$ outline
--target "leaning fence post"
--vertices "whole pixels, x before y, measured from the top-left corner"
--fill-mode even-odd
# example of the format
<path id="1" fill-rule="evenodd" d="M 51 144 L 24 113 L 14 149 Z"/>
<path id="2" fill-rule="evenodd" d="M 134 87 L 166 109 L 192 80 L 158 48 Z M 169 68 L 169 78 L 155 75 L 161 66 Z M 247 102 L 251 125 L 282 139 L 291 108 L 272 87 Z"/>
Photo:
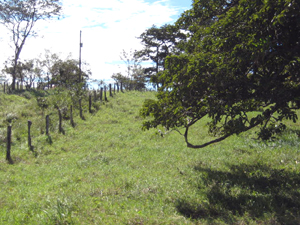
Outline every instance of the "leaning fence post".
<path id="1" fill-rule="evenodd" d="M 6 160 L 11 164 L 13 163 L 10 152 L 11 150 L 11 131 L 12 127 L 10 126 L 8 126 L 7 129 L 7 147 L 6 156 Z"/>
<path id="2" fill-rule="evenodd" d="M 120 87 L 122 93 L 123 91 L 123 83 L 121 81 L 121 89 Z"/>
<path id="3" fill-rule="evenodd" d="M 31 137 L 30 130 L 32 123 L 29 119 L 28 121 L 28 146 L 30 150 L 33 150 L 33 146 L 31 144 Z"/>

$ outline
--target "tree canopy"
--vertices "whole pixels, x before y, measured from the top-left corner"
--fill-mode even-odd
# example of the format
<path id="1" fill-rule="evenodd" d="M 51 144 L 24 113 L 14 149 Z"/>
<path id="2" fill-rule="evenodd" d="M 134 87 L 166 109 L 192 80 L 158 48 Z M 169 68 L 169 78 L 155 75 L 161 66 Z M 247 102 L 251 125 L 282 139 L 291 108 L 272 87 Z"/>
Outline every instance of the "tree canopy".
<path id="1" fill-rule="evenodd" d="M 153 61 L 154 65 L 145 68 L 145 73 L 147 77 L 146 78 L 151 82 L 158 87 L 159 83 L 158 77 L 160 72 L 164 70 L 165 62 L 166 57 L 172 53 L 176 54 L 180 50 L 179 45 L 181 42 L 185 40 L 186 36 L 180 30 L 175 27 L 177 26 L 169 25 L 164 25 L 159 28 L 153 25 L 152 27 L 148 29 L 140 35 L 141 43 L 145 46 L 142 50 L 135 52 L 135 56 L 143 61 Z"/>
<path id="2" fill-rule="evenodd" d="M 136 52 L 131 50 L 127 53 L 124 49 L 120 55 L 120 59 L 122 60 L 126 67 L 126 76 L 121 73 L 113 73 L 112 78 L 118 83 L 122 83 L 127 89 L 132 90 L 141 90 L 145 88 L 146 87 L 147 79 L 143 69 L 141 65 L 141 59 L 137 56 Z"/>
<path id="3" fill-rule="evenodd" d="M 158 78 L 163 81 L 163 85 L 158 92 L 158 100 L 147 100 L 144 104 L 141 114 L 145 116 L 153 115 L 152 119 L 145 122 L 143 127 L 147 129 L 162 125 L 169 129 L 185 128 L 184 136 L 188 147 L 200 148 L 222 140 L 234 134 L 238 134 L 260 125 L 260 138 L 269 139 L 274 133 L 284 128 L 283 119 L 298 120 L 295 111 L 300 107 L 300 2 L 295 0 L 282 0 L 278 1 L 260 0 L 194 0 L 192 9 L 185 11 L 176 23 L 177 29 L 184 30 L 188 35 L 183 51 L 178 54 L 172 54 L 166 58 L 165 70 Z M 210 121 L 209 129 L 211 133 L 218 136 L 213 141 L 196 145 L 192 144 L 188 141 L 188 129 L 204 117 L 208 117 Z"/>

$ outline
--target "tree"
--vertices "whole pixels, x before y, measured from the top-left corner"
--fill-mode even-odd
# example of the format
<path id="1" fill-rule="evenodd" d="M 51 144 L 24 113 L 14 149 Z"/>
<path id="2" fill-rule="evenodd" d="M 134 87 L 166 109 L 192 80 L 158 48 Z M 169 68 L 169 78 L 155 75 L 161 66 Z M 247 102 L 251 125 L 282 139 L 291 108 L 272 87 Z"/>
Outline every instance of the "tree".
<path id="1" fill-rule="evenodd" d="M 59 60 L 55 61 L 49 71 L 51 76 L 51 78 L 50 83 L 55 85 L 56 86 L 71 88 L 75 85 L 81 83 L 83 87 L 88 79 L 88 78 L 91 73 L 90 70 L 86 67 L 89 66 L 85 63 L 83 63 L 83 69 L 80 70 L 78 66 L 78 62 L 77 60 L 68 58 L 69 59 L 63 60 Z M 79 79 L 79 73 L 81 73 L 81 79 Z"/>
<path id="2" fill-rule="evenodd" d="M 186 30 L 189 36 L 183 52 L 177 55 L 173 54 L 166 59 L 165 70 L 160 79 L 164 79 L 164 85 L 159 92 L 157 101 L 147 100 L 144 104 L 141 114 L 145 116 L 154 115 L 153 119 L 144 123 L 144 128 L 148 129 L 162 125 L 169 129 L 185 128 L 183 135 L 188 147 L 201 148 L 213 143 L 221 141 L 234 134 L 239 134 L 260 125 L 259 137 L 266 139 L 285 128 L 283 119 L 298 120 L 295 110 L 300 108 L 300 10 L 300 2 L 295 0 L 271 1 L 241 0 L 199 0 L 193 2 L 193 8 L 185 12 L 177 22 L 177 25 Z M 188 139 L 189 128 L 207 116 L 210 120 L 209 128 L 211 133 L 220 136 L 209 142 L 197 145 L 191 144 Z"/>
<path id="3" fill-rule="evenodd" d="M 186 37 L 180 30 L 177 26 L 171 25 L 165 25 L 159 28 L 154 25 L 141 34 L 139 38 L 144 46 L 142 50 L 135 52 L 135 57 L 140 59 L 144 61 L 152 61 L 155 65 L 150 67 L 145 68 L 145 72 L 147 76 L 147 79 L 151 79 L 151 82 L 158 87 L 159 84 L 158 80 L 159 72 L 164 70 L 165 66 L 164 67 L 166 57 L 172 53 L 175 54 L 180 52 L 179 44 L 185 41 Z"/>
<path id="4" fill-rule="evenodd" d="M 43 73 L 42 65 L 41 61 L 38 59 L 32 59 L 25 61 L 22 66 L 23 66 L 22 77 L 22 81 L 24 81 L 26 85 L 26 88 L 31 88 L 33 85 L 34 81 L 38 81 L 37 80 L 41 81 L 44 71 Z"/>
<path id="5" fill-rule="evenodd" d="M 112 78 L 116 80 L 118 82 L 122 82 L 125 86 L 126 88 L 131 89 L 140 90 L 146 87 L 146 77 L 141 65 L 141 61 L 139 57 L 137 57 L 136 51 L 134 52 L 131 50 L 128 54 L 124 49 L 120 57 L 121 59 L 125 64 L 126 66 L 126 71 L 127 75 L 125 76 L 120 73 L 114 74 L 113 73 Z"/>
<path id="6" fill-rule="evenodd" d="M 126 76 L 122 75 L 122 73 L 115 73 L 112 75 L 112 79 L 114 79 L 116 83 L 122 83 L 126 85 L 128 84 L 129 86 L 130 80 L 131 79 Z"/>
<path id="7" fill-rule="evenodd" d="M 33 29 L 37 21 L 49 19 L 59 15 L 61 10 L 61 4 L 59 0 L 0 0 L 0 23 L 4 25 L 8 29 L 11 34 L 12 42 L 13 42 L 14 54 L 12 62 L 13 66 L 13 70 L 11 71 L 12 79 L 12 89 L 15 90 L 15 85 L 17 69 L 18 63 L 20 56 L 22 50 L 28 37 L 37 35 L 37 32 Z"/>

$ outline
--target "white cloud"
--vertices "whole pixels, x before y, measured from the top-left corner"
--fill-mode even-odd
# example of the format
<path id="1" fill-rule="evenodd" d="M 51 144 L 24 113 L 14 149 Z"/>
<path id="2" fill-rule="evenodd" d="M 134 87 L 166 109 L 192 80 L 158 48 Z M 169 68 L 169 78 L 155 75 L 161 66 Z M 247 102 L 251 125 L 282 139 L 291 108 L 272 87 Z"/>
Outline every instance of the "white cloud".
<path id="1" fill-rule="evenodd" d="M 83 46 L 82 51 L 82 59 L 90 64 L 94 78 L 103 79 L 109 78 L 113 73 L 121 70 L 119 65 L 113 63 L 120 60 L 120 54 L 122 50 L 138 49 L 141 47 L 140 42 L 136 37 L 154 24 L 160 26 L 164 24 L 173 22 L 172 16 L 179 16 L 179 12 L 169 4 L 169 0 L 152 1 L 153 3 L 146 2 L 143 0 L 112 0 L 106 1 L 84 0 L 63 0 L 63 10 L 64 18 L 57 21 L 43 22 L 37 23 L 40 37 L 28 39 L 20 58 L 35 58 L 46 49 L 50 49 L 54 53 L 62 52 L 65 56 L 72 52 L 73 57 L 77 58 L 79 54 L 79 34 L 81 29 Z M 0 65 L 9 55 L 13 55 L 13 49 L 8 47 L 8 40 L 5 36 L 0 42 L 0 47 L 5 53 L 0 55 Z M 3 27 L 0 27 L 0 31 L 2 35 Z"/>

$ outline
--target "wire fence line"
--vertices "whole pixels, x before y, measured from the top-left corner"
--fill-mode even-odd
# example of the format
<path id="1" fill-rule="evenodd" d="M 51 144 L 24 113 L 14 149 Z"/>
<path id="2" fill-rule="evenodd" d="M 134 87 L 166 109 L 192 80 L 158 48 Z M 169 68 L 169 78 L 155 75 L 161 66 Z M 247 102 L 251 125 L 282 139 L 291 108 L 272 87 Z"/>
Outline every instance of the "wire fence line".
<path id="1" fill-rule="evenodd" d="M 86 90 L 85 94 L 79 100 L 78 104 L 76 108 L 71 104 L 68 105 L 67 108 L 69 116 L 68 117 L 68 121 L 73 128 L 77 125 L 74 120 L 74 109 L 78 109 L 80 119 L 85 120 L 84 113 L 94 113 L 100 109 L 94 106 L 93 103 L 99 102 L 105 104 L 108 100 L 109 97 L 114 97 L 118 93 L 126 92 L 124 87 L 122 83 L 115 83 L 113 84 L 109 84 L 102 87 L 98 90 Z M 51 114 L 45 115 L 44 122 L 44 129 L 47 131 L 40 134 L 42 135 L 46 135 L 48 142 L 52 144 L 51 132 L 56 132 L 50 129 L 51 123 L 58 123 L 58 129 L 55 131 L 63 135 L 65 134 L 64 125 L 63 120 L 64 122 L 63 114 L 65 114 L 65 109 L 55 106 L 54 108 L 58 111 L 55 115 L 52 111 Z M 13 127 L 10 123 L 7 127 L 7 134 L 5 138 L 6 144 L 6 159 L 9 164 L 13 164 L 14 163 L 13 159 L 11 155 L 12 141 Z M 32 142 L 31 128 L 34 123 L 28 119 L 27 138 L 28 149 L 33 152 L 35 152 Z M 9 94 L 10 86 L 7 84 L 2 84 L 1 87 L 4 92 Z M 17 86 L 20 91 L 25 90 L 27 89 L 22 89 L 22 85 Z M 59 121 L 53 121 L 54 116 Z M 84 111 L 83 108 L 88 109 Z M 34 88 L 32 86 L 31 90 Z M 84 99 L 86 101 L 81 101 Z M 51 116 L 53 119 L 50 119 Z"/>

